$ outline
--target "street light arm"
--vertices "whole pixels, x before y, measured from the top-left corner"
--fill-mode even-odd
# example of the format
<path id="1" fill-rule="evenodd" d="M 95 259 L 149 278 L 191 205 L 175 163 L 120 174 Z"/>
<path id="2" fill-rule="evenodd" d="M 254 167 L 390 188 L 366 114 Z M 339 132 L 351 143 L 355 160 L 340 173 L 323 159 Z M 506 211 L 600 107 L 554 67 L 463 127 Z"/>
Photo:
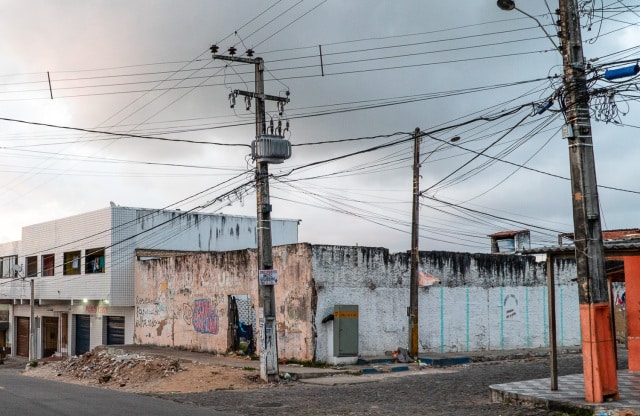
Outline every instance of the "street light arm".
<path id="1" fill-rule="evenodd" d="M 426 133 L 421 133 L 421 137 L 427 136 L 435 140 L 440 142 L 439 144 L 434 150 L 430 151 L 422 161 L 420 161 L 420 165 L 422 165 L 432 154 L 436 153 L 439 149 L 445 145 L 457 142 L 460 138 L 459 136 L 455 136 L 448 140 L 445 140 L 438 138 Z"/>
<path id="2" fill-rule="evenodd" d="M 547 37 L 551 42 L 556 50 L 559 50 L 559 48 L 550 35 L 538 19 L 532 15 L 516 7 L 513 8 L 528 17 L 534 20 L 543 31 Z"/>

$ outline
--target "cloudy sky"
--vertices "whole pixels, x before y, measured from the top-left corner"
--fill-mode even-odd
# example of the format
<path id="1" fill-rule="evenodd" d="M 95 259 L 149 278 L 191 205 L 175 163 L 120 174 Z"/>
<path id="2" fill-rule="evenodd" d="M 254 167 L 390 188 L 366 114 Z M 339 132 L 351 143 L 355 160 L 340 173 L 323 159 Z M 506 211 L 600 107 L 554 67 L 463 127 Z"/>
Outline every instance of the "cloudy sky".
<path id="1" fill-rule="evenodd" d="M 323 244 L 378 246 L 401 252 L 410 248 L 413 129 L 434 133 L 423 138 L 421 149 L 420 249 L 485 252 L 490 250 L 488 233 L 530 228 L 534 247 L 555 242 L 557 232 L 572 232 L 567 144 L 559 133 L 563 120 L 557 104 L 539 116 L 533 110 L 561 89 L 562 59 L 536 21 L 517 11 L 500 11 L 493 0 L 456 3 L 413 0 L 276 0 L 64 1 L 0 1 L 0 185 L 2 190 L 0 242 L 18 240 L 23 226 L 105 207 L 111 202 L 126 206 L 256 215 L 249 144 L 254 137 L 255 102 L 248 111 L 241 96 L 230 109 L 229 91 L 254 89 L 252 65 L 212 60 L 209 46 L 217 44 L 223 54 L 233 45 L 241 56 L 250 47 L 266 61 L 266 93 L 281 96 L 291 92 L 281 123 L 289 122 L 293 156 L 283 164 L 270 165 L 273 217 L 300 219 L 300 241 Z M 590 88 L 601 93 L 592 98 L 595 154 L 604 229 L 640 227 L 636 212 L 640 199 L 640 147 L 637 143 L 640 113 L 634 79 L 615 84 L 596 79 L 608 68 L 631 65 L 640 48 L 640 7 L 631 1 L 582 1 L 585 57 L 593 61 Z M 538 19 L 557 44 L 554 20 L 544 3 L 519 1 L 519 8 Z M 279 115 L 274 103 L 267 103 L 267 117 L 277 125 Z"/>

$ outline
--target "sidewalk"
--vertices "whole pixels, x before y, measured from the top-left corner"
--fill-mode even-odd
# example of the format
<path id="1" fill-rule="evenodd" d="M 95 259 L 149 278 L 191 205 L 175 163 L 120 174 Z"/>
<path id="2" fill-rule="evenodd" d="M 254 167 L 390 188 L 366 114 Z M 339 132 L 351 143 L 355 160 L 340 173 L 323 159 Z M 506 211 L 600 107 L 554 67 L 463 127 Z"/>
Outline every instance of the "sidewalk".
<path id="1" fill-rule="evenodd" d="M 625 416 L 640 415 L 640 373 L 626 371 L 627 350 L 623 348 L 618 348 L 618 359 L 623 369 L 617 371 L 618 382 L 619 400 L 602 403 L 590 403 L 585 401 L 584 382 L 584 377 L 582 373 L 567 375 L 558 377 L 558 390 L 551 391 L 551 378 L 534 379 L 508 383 L 489 385 L 492 402 L 506 402 L 529 407 L 533 406 L 552 410 L 572 412 L 584 412 L 582 414 L 588 414 L 614 416 Z"/>
<path id="2" fill-rule="evenodd" d="M 300 364 L 279 364 L 279 371 L 282 377 L 286 377 L 287 372 L 292 379 L 311 383 L 332 385 L 341 384 L 351 384 L 376 381 L 385 377 L 401 377 L 403 372 L 414 372 L 427 369 L 431 370 L 435 369 L 480 362 L 512 360 L 545 357 L 549 356 L 549 348 L 524 350 L 481 351 L 460 353 L 423 353 L 419 355 L 420 362 L 408 363 L 396 363 L 391 356 L 369 357 L 361 357 L 355 365 L 324 367 L 304 366 Z M 144 345 L 124 345 L 113 349 L 121 350 L 125 353 L 164 356 L 204 364 L 212 364 L 240 368 L 247 366 L 259 366 L 258 361 L 252 361 L 249 357 L 228 356 L 203 352 L 197 352 L 163 347 Z M 559 354 L 575 354 L 580 353 L 580 347 L 560 349 Z M 324 382 L 320 381 L 308 381 L 320 378 L 333 378 Z"/>
<path id="3" fill-rule="evenodd" d="M 254 367 L 259 367 L 259 361 L 250 359 L 249 357 L 233 356 L 228 356 L 204 352 L 189 351 L 164 347 L 145 345 L 124 345 L 112 349 L 120 350 L 130 354 L 139 354 L 153 356 L 169 357 L 196 363 L 217 365 L 235 368 L 241 368 L 249 366 Z M 280 364 L 279 371 L 283 377 L 288 372 L 292 378 L 297 379 L 315 378 L 348 373 L 348 369 L 342 369 L 315 367 L 308 367 L 298 364 Z"/>
<path id="4" fill-rule="evenodd" d="M 640 385 L 640 374 L 623 370 L 617 372 L 620 400 L 601 403 L 589 403 L 584 400 L 585 395 L 584 388 L 584 374 L 577 374 L 558 377 L 558 391 L 550 391 L 550 378 L 523 381 L 519 382 L 490 385 L 492 402 L 507 402 L 519 405 L 541 407 L 549 410 L 568 411 L 576 411 L 583 410 L 595 415 L 640 415 L 640 395 L 638 389 Z"/>

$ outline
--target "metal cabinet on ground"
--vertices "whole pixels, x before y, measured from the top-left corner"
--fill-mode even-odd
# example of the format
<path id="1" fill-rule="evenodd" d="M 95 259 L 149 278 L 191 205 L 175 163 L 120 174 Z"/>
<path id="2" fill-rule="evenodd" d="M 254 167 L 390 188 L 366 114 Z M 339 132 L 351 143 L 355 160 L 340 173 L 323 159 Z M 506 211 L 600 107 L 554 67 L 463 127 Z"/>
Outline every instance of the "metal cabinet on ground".
<path id="1" fill-rule="evenodd" d="M 333 342 L 333 355 L 336 357 L 357 357 L 359 350 L 359 338 L 358 334 L 359 328 L 359 312 L 358 305 L 334 305 Z"/>

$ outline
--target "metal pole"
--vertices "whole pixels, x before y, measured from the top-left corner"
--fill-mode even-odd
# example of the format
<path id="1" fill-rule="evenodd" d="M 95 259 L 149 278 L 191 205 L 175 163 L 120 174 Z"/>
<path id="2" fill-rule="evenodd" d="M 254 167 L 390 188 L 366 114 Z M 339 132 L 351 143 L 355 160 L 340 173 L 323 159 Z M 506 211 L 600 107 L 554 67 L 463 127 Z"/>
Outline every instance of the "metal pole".
<path id="1" fill-rule="evenodd" d="M 411 240 L 410 280 L 409 331 L 409 353 L 412 358 L 417 359 L 419 350 L 418 311 L 418 278 L 419 256 L 419 232 L 418 228 L 419 222 L 419 167 L 420 145 L 421 136 L 420 129 L 416 128 L 414 132 L 414 152 L 413 175 L 412 223 Z"/>
<path id="2" fill-rule="evenodd" d="M 277 341 L 276 309 L 275 304 L 275 291 L 273 285 L 259 285 L 258 289 L 259 305 L 260 333 L 260 374 L 262 379 L 269 382 L 278 380 L 279 376 Z M 269 270 L 273 268 L 272 249 L 271 218 L 270 214 L 271 208 L 269 197 L 269 175 L 267 162 L 258 162 L 256 166 L 257 212 L 258 260 L 258 270 Z M 265 133 L 264 69 L 264 64 L 262 58 L 256 58 L 255 69 L 256 115 L 256 138 Z"/>
<path id="3" fill-rule="evenodd" d="M 554 391 L 558 390 L 557 356 L 556 320 L 555 301 L 555 279 L 554 260 L 552 255 L 548 252 L 546 261 L 547 271 L 547 281 L 549 333 L 550 359 L 550 372 L 551 384 L 550 389 Z"/>
<path id="4" fill-rule="evenodd" d="M 604 398 L 617 399 L 619 394 L 615 366 L 615 359 L 611 346 L 612 339 L 604 262 L 604 252 L 597 189 L 589 106 L 589 93 L 587 87 L 577 0 L 559 0 L 559 13 L 561 28 L 560 35 L 562 43 L 565 94 L 564 101 L 566 124 L 563 136 L 567 138 L 569 148 L 575 244 L 581 325 L 583 337 L 583 359 L 585 390 L 585 399 L 589 402 L 603 402 Z"/>

